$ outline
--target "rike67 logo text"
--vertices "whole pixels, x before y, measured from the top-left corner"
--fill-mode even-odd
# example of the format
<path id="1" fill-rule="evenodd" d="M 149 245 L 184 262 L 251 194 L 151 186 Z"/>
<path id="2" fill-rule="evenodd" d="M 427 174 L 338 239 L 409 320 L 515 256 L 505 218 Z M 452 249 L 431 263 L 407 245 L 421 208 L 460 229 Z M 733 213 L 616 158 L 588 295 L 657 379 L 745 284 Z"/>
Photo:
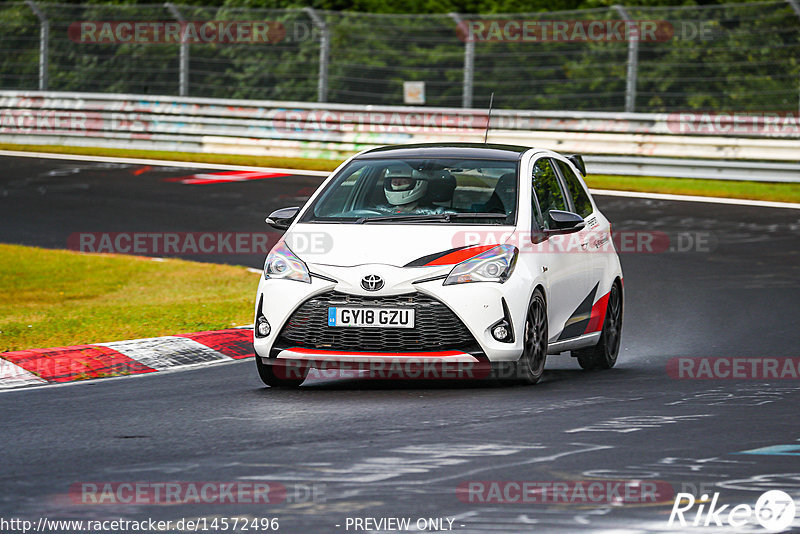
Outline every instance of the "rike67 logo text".
<path id="1" fill-rule="evenodd" d="M 714 493 L 709 504 L 708 495 L 702 495 L 699 501 L 691 493 L 677 493 L 669 519 L 669 526 L 679 525 L 683 527 L 707 527 L 711 526 L 740 528 L 756 522 L 770 532 L 781 532 L 790 527 L 794 520 L 796 511 L 794 502 L 791 496 L 781 490 L 771 490 L 761 494 L 754 507 L 747 504 L 740 504 L 733 506 L 729 504 L 720 505 L 719 500 L 720 493 Z"/>

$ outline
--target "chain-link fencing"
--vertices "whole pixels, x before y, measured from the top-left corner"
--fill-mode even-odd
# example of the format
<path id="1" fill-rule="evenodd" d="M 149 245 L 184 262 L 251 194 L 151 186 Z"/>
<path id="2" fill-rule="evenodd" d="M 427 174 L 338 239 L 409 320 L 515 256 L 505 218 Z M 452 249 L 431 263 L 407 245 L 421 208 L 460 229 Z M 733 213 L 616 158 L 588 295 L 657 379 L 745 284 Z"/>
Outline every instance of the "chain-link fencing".
<path id="1" fill-rule="evenodd" d="M 62 4 L 30 1 L 0 3 L 0 89 L 99 92 L 381 105 L 423 103 L 427 106 L 486 107 L 493 91 L 495 107 L 509 109 L 662 112 L 689 110 L 761 111 L 797 111 L 800 104 L 800 8 L 797 0 L 719 5 L 666 7 L 616 7 L 576 11 L 490 15 L 384 15 L 304 9 L 280 10 L 162 4 L 142 5 Z M 411 92 L 405 82 L 424 82 L 424 95 L 417 85 Z"/>

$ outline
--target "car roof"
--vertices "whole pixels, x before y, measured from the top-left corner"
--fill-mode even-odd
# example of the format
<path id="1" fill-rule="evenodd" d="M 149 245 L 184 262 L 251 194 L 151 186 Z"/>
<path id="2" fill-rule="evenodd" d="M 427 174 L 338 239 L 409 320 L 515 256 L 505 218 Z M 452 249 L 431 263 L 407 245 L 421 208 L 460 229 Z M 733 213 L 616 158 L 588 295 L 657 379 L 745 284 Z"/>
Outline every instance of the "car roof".
<path id="1" fill-rule="evenodd" d="M 515 161 L 521 158 L 522 154 L 532 149 L 531 147 L 497 144 L 465 143 L 427 143 L 423 144 L 391 145 L 369 150 L 358 155 L 357 159 L 403 158 L 432 157 L 504 160 Z"/>

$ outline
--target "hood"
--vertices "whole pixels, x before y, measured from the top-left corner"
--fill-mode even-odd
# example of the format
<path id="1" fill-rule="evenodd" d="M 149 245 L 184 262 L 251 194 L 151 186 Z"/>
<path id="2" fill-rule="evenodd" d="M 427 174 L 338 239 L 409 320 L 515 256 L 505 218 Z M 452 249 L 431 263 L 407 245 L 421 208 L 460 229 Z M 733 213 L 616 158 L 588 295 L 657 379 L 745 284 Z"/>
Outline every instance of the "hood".
<path id="1" fill-rule="evenodd" d="M 309 264 L 336 266 L 352 266 L 370 264 L 382 264 L 397 267 L 410 267 L 432 265 L 453 265 L 483 251 L 479 247 L 486 249 L 509 240 L 514 231 L 514 227 L 502 226 L 461 226 L 450 223 L 434 224 L 411 224 L 373 223 L 369 224 L 296 224 L 284 237 L 284 241 L 299 258 Z M 469 251 L 458 252 L 468 247 Z"/>

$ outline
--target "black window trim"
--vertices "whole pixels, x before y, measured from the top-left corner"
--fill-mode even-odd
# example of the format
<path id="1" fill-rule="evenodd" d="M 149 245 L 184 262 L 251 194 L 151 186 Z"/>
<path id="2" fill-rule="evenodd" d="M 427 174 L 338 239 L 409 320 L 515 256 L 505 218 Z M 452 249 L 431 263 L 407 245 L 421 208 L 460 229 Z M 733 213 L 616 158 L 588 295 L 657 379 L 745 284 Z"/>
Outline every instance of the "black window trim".
<path id="1" fill-rule="evenodd" d="M 566 183 L 562 175 L 559 166 L 553 161 L 559 159 L 553 156 L 546 154 L 532 160 L 531 170 L 532 168 L 531 182 L 531 195 L 535 204 L 536 212 L 544 224 L 544 214 L 542 213 L 538 198 L 532 186 L 533 172 L 538 162 L 543 159 L 548 159 L 552 167 L 554 168 L 562 195 L 569 210 L 574 213 L 575 208 L 572 201 L 571 194 L 566 186 Z M 540 226 L 536 217 L 532 217 L 532 235 L 537 232 L 543 232 L 544 228 Z M 535 230 L 533 227 L 535 224 Z"/>
<path id="2" fill-rule="evenodd" d="M 564 175 L 559 165 L 555 165 L 558 174 L 562 181 L 562 187 L 566 187 L 568 194 L 572 212 L 578 214 L 577 209 L 572 198 L 572 194 L 569 188 Z M 580 174 L 578 173 L 574 173 L 578 183 L 578 185 L 586 195 L 592 208 L 592 212 L 596 211 L 592 196 L 579 178 Z M 565 163 L 569 166 L 569 160 L 559 160 Z M 587 216 L 591 215 L 591 211 Z M 587 217 L 583 217 L 585 221 Z"/>
<path id="3" fill-rule="evenodd" d="M 560 166 L 553 161 L 554 160 L 565 161 L 555 157 L 550 157 L 558 178 L 561 189 L 563 195 L 569 211 L 573 213 L 577 213 L 572 197 L 572 194 L 566 182 L 566 179 L 561 170 Z"/>

